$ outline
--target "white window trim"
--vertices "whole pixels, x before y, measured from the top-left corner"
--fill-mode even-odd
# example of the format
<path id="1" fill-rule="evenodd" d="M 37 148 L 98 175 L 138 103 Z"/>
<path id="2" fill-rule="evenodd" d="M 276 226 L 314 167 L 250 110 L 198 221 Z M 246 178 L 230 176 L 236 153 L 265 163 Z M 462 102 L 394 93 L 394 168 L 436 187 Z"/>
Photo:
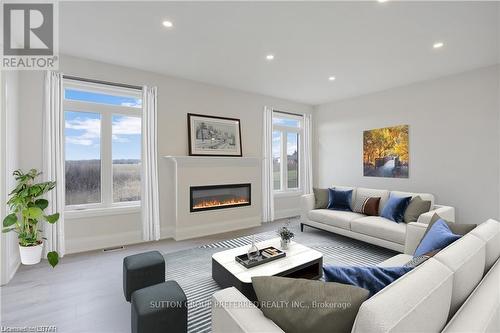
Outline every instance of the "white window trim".
<path id="1" fill-rule="evenodd" d="M 100 115 L 101 125 L 100 148 L 101 170 L 101 202 L 75 205 L 65 205 L 65 217 L 72 219 L 77 218 L 131 213 L 140 211 L 141 201 L 113 202 L 113 179 L 112 156 L 112 117 L 115 115 L 141 118 L 142 122 L 142 108 L 130 107 L 118 105 L 113 105 L 63 99 L 63 112 L 76 112 L 95 113 Z M 64 89 L 69 89 L 136 98 L 142 98 L 142 91 L 105 85 L 83 82 L 72 80 L 63 80 Z M 63 133 L 63 141 L 65 141 L 65 137 Z"/>
<path id="2" fill-rule="evenodd" d="M 278 112 L 273 110 L 273 117 L 289 119 L 298 120 L 299 122 L 299 127 L 295 127 L 282 125 L 277 125 L 273 124 L 273 132 L 278 130 L 281 134 L 281 147 L 280 151 L 281 155 L 280 172 L 281 179 L 280 180 L 281 189 L 277 190 L 273 188 L 274 195 L 277 197 L 289 197 L 298 196 L 303 193 L 302 177 L 303 153 L 302 149 L 303 123 L 303 116 L 296 116 Z M 287 133 L 298 133 L 298 151 L 299 155 L 298 168 L 298 188 L 288 188 L 288 184 L 287 155 Z"/>

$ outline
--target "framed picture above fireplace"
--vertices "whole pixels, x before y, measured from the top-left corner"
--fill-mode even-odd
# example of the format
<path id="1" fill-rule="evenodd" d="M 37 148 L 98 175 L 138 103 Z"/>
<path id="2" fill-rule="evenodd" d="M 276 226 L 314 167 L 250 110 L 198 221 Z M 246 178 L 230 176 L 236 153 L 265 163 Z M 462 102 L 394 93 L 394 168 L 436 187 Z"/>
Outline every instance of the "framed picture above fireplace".
<path id="1" fill-rule="evenodd" d="M 242 157 L 241 129 L 240 120 L 238 119 L 187 113 L 188 125 L 189 156 L 233 156 Z"/>

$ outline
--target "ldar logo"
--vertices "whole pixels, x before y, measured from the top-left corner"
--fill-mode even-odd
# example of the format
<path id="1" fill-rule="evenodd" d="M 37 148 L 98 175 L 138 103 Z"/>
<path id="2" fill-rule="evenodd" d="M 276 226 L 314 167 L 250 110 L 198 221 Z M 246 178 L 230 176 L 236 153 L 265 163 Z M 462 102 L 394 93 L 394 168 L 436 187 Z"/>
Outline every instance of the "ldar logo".
<path id="1" fill-rule="evenodd" d="M 2 69 L 29 70 L 52 69 L 57 69 L 58 63 L 58 36 L 55 24 L 58 22 L 57 17 L 57 3 L 53 2 L 38 2 L 36 3 L 3 3 L 3 56 L 1 64 Z"/>

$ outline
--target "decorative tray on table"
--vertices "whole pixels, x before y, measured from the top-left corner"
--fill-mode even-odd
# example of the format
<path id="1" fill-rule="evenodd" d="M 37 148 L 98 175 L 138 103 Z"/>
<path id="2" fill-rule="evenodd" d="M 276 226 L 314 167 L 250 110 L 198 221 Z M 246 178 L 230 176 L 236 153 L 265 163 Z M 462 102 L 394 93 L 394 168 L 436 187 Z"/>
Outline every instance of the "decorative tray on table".
<path id="1" fill-rule="evenodd" d="M 259 256 L 255 259 L 251 260 L 248 258 L 248 254 L 243 254 L 235 257 L 235 260 L 243 266 L 247 268 L 250 268 L 285 257 L 287 253 L 274 247 L 270 246 L 259 250 Z"/>

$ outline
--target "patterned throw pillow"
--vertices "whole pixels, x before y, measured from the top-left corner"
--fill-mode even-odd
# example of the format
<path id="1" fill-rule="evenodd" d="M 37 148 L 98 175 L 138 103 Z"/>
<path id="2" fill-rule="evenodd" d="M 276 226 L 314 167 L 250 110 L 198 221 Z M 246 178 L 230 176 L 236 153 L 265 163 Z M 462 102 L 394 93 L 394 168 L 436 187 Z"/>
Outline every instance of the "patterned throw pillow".
<path id="1" fill-rule="evenodd" d="M 413 257 L 410 261 L 406 263 L 403 267 L 412 267 L 414 268 L 418 266 L 426 261 L 430 258 L 432 257 L 440 251 L 439 249 L 432 251 L 427 253 L 420 256 Z"/>
<path id="2" fill-rule="evenodd" d="M 379 206 L 381 198 L 379 197 L 368 197 L 360 196 L 356 198 L 354 208 L 354 212 L 360 213 L 363 214 L 370 216 L 378 216 L 379 208 Z"/>

